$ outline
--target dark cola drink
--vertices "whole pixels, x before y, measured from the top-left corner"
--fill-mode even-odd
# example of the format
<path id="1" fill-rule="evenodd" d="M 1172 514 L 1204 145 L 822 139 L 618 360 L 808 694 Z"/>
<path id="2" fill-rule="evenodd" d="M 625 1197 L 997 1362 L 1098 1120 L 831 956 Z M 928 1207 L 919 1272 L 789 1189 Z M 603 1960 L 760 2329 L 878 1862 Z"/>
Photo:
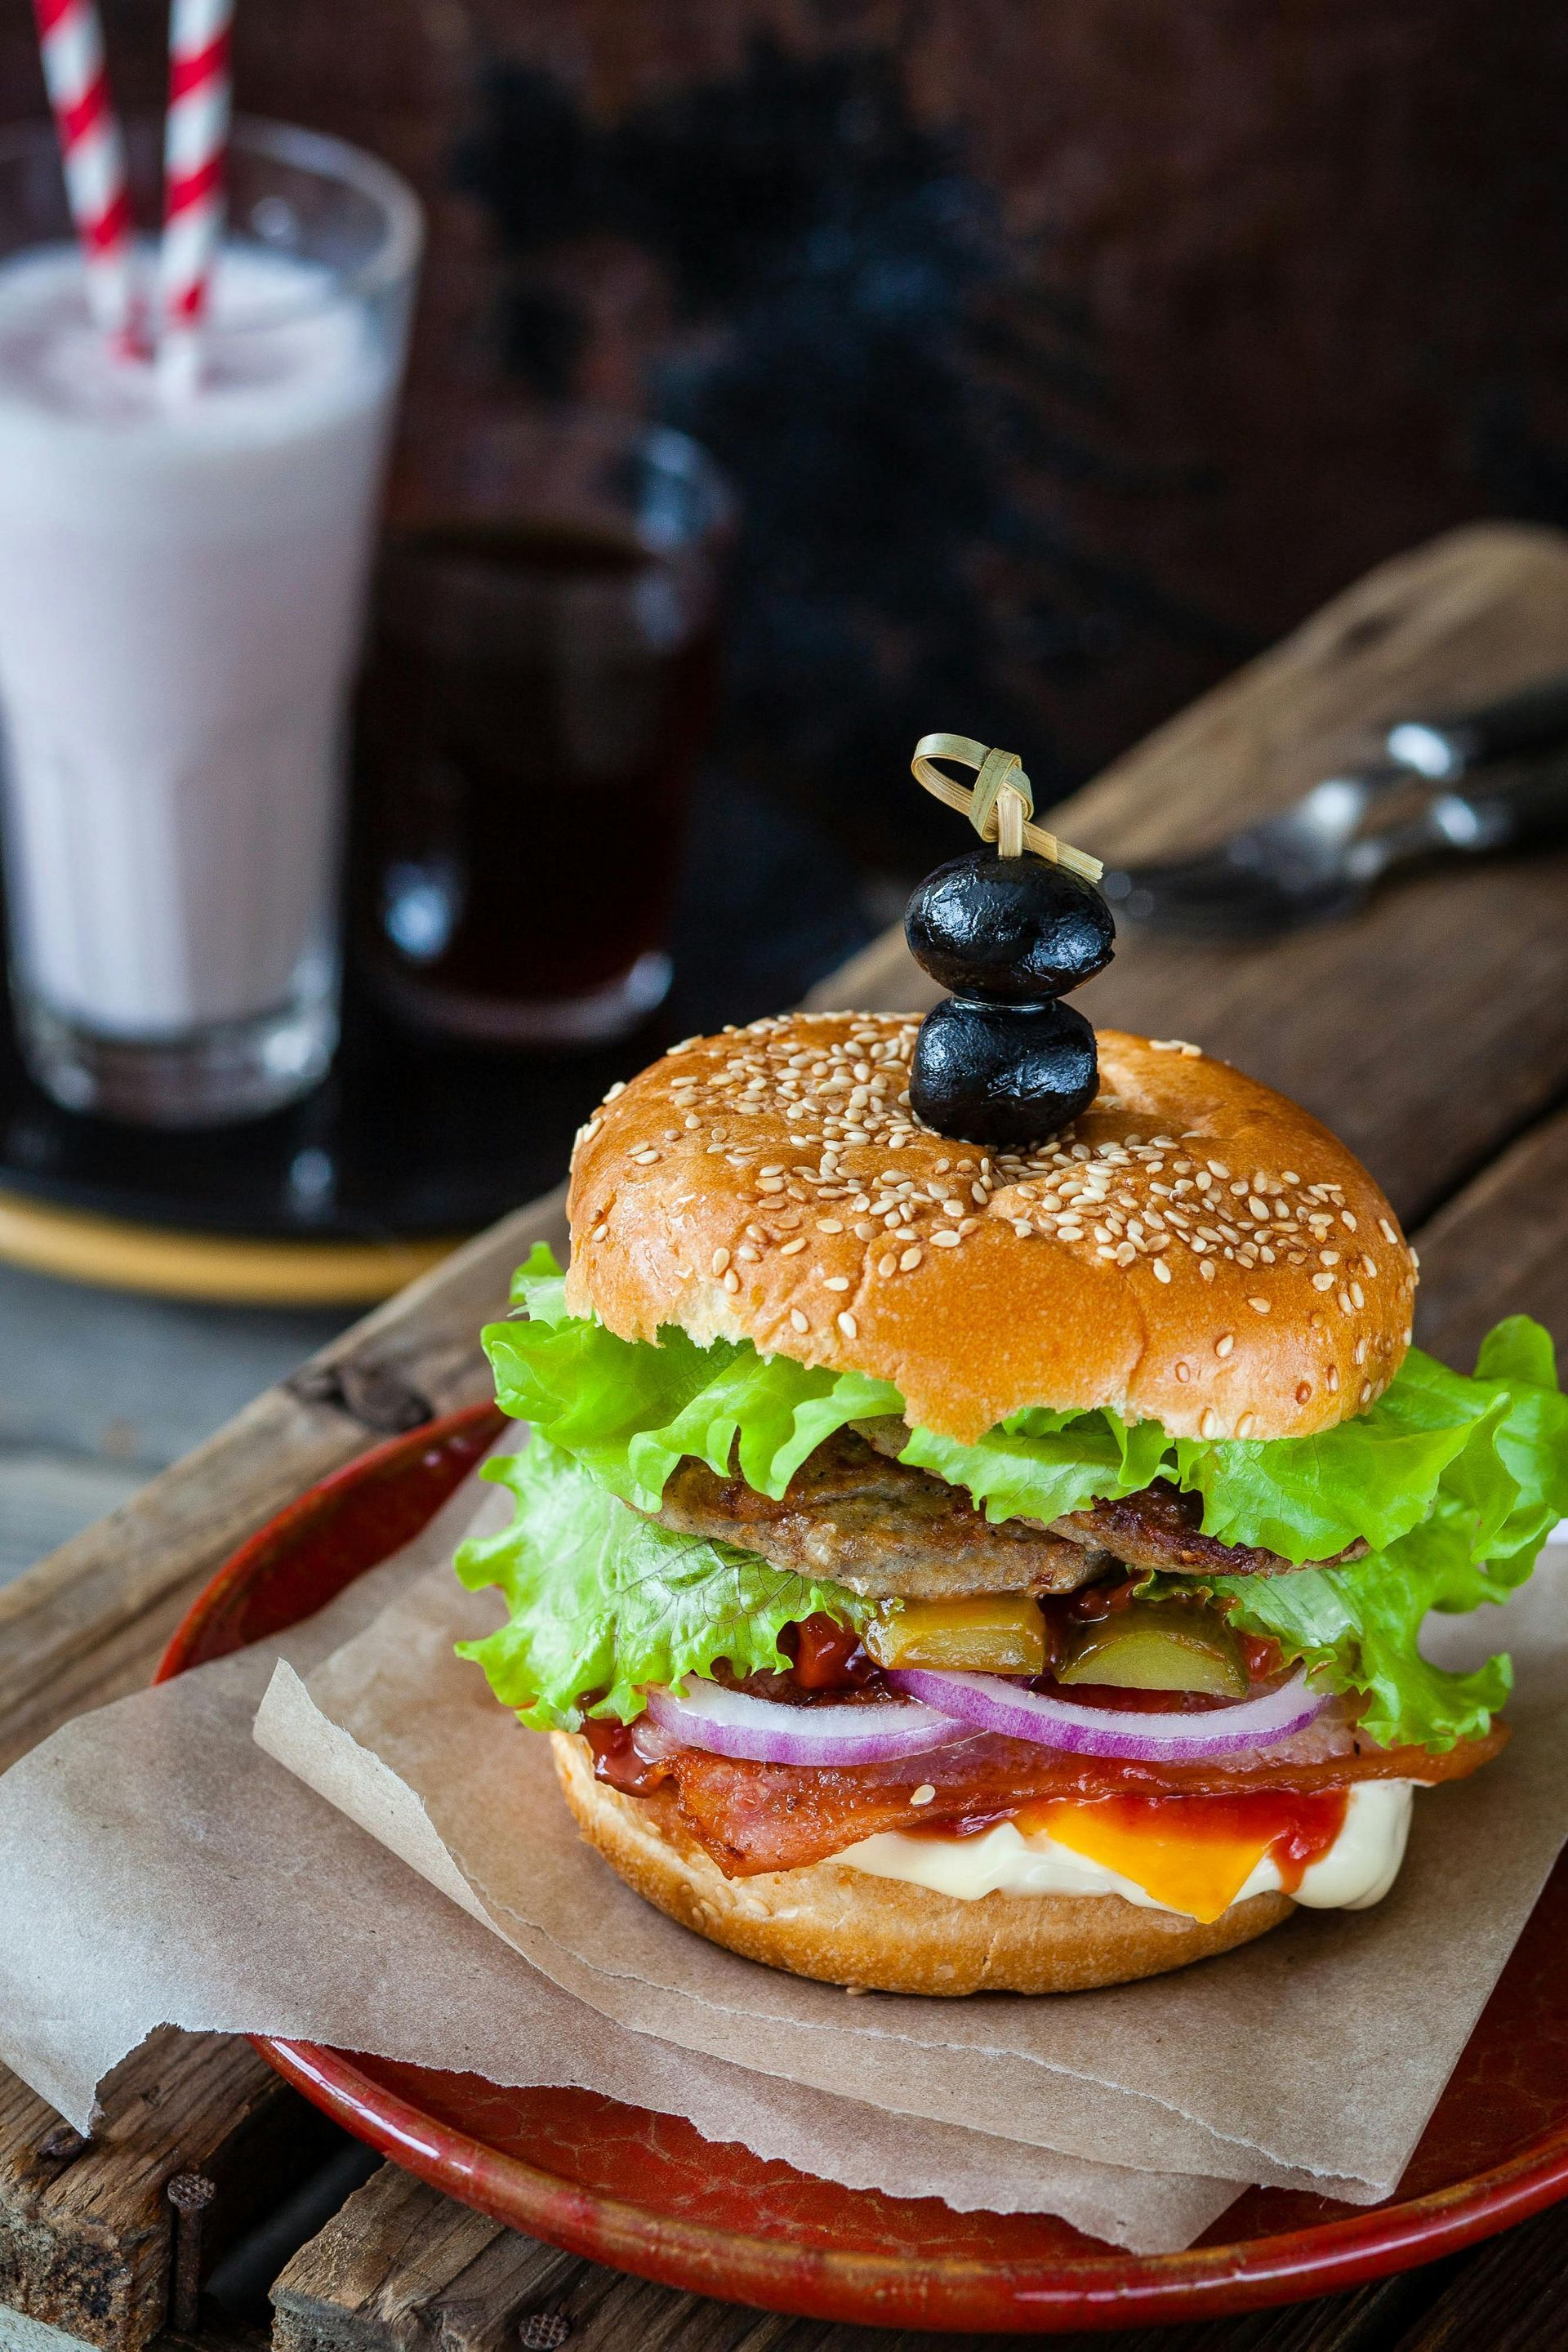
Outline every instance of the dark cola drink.
<path id="1" fill-rule="evenodd" d="M 668 987 L 668 924 L 690 777 L 710 719 L 715 668 L 717 565 L 727 517 L 723 490 L 703 454 L 681 436 L 613 419 L 592 417 L 472 433 L 398 499 L 384 555 L 360 725 L 359 924 L 381 992 L 421 1025 L 470 1040 L 546 1045 L 603 1041 L 645 1018 Z"/>

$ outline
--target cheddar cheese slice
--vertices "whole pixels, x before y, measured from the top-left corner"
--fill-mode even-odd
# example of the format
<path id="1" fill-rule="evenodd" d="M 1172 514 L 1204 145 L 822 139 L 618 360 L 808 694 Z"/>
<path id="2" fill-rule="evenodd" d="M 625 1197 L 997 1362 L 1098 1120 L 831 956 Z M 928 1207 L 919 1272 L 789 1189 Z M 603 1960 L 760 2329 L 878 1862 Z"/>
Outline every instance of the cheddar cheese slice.
<path id="1" fill-rule="evenodd" d="M 1207 1924 L 1226 1911 L 1273 1842 L 1273 1833 L 1194 1837 L 1124 1817 L 1114 1804 L 1064 1805 L 1031 1809 L 1030 1828 L 1046 1831 L 1054 1841 L 1141 1886 L 1156 1903 Z"/>

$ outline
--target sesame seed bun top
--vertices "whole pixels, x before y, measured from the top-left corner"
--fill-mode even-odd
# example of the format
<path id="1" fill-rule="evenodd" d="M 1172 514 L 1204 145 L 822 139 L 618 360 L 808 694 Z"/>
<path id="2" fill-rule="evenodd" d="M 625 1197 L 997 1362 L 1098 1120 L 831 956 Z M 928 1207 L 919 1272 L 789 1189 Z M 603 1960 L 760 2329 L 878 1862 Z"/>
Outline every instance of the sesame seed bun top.
<path id="1" fill-rule="evenodd" d="M 909 1066 L 919 1024 L 915 1016 L 837 1013 L 778 1017 L 680 1045 L 611 1096 L 578 1135 L 569 1203 L 574 1244 L 566 1301 L 626 1339 L 654 1342 L 661 1327 L 680 1326 L 700 1344 L 748 1338 L 764 1353 L 871 1375 L 899 1387 L 911 1420 L 967 1443 L 1022 1407 L 1110 1408 L 1130 1421 L 1153 1417 L 1175 1435 L 1267 1439 L 1313 1434 L 1363 1411 L 1391 1381 L 1408 1347 L 1415 1266 L 1385 1198 L 1359 1161 L 1330 1131 L 1287 1098 L 1187 1045 L 1100 1030 L 1098 1099 L 1068 1130 L 1026 1155 L 991 1153 L 921 1127 L 908 1105 Z"/>

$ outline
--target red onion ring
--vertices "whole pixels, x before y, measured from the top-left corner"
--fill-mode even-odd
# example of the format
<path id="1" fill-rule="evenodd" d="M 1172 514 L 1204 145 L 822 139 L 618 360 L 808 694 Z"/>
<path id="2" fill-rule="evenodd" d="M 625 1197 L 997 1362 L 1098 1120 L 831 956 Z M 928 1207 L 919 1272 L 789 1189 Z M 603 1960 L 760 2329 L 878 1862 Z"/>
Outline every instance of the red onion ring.
<path id="1" fill-rule="evenodd" d="M 647 1692 L 648 1712 L 661 1730 L 689 1745 L 736 1759 L 784 1765 L 828 1766 L 885 1761 L 920 1754 L 973 1738 L 971 1725 L 911 1700 L 875 1705 L 832 1704 L 801 1706 L 761 1699 L 742 1691 L 690 1676 L 682 1688 L 650 1687 Z"/>
<path id="2" fill-rule="evenodd" d="M 906 1669 L 889 1673 L 889 1683 L 940 1711 L 963 1717 L 973 1729 L 1085 1755 L 1155 1762 L 1199 1760 L 1266 1746 L 1285 1738 L 1311 1722 L 1329 1701 L 1308 1689 L 1304 1670 L 1278 1689 L 1220 1709 L 1152 1714 L 1086 1706 L 993 1675 Z"/>

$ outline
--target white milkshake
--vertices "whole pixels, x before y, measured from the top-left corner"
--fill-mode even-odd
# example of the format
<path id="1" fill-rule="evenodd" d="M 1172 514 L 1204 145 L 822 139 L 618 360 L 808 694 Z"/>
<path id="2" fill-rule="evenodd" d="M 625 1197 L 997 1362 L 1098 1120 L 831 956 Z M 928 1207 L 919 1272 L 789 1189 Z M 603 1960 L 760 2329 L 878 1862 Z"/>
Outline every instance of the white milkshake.
<path id="1" fill-rule="evenodd" d="M 254 247 L 229 246 L 215 274 L 204 385 L 194 398 L 171 401 L 152 370 L 114 358 L 88 316 L 79 257 L 68 247 L 25 252 L 0 265 L 0 706 L 5 720 L 6 864 L 15 974 L 21 990 L 58 1017 L 109 1038 L 154 1043 L 280 1010 L 302 994 L 332 1002 L 342 722 L 360 630 L 369 537 L 399 358 L 320 266 Z"/>

